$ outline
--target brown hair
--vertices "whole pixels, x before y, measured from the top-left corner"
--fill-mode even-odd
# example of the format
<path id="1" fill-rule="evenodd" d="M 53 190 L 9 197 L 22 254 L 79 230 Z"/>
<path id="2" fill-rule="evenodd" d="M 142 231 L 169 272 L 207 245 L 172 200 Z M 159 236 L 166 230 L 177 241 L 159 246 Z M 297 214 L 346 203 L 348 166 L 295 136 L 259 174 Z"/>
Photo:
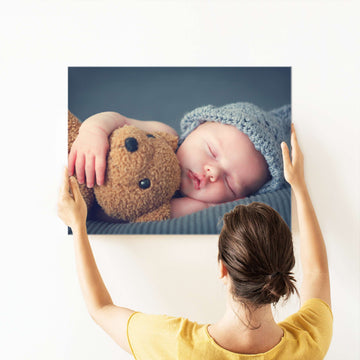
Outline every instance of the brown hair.
<path id="1" fill-rule="evenodd" d="M 294 292 L 298 293 L 295 285 L 296 281 L 291 271 L 295 264 L 291 231 L 285 222 L 277 212 L 269 206 L 262 203 L 254 202 L 248 205 L 239 205 L 230 212 L 224 215 L 224 224 L 219 237 L 218 249 L 219 249 L 218 259 L 222 260 L 231 278 L 231 289 L 233 297 L 251 307 L 259 307 L 266 304 L 275 304 L 284 296 L 286 300 Z"/>

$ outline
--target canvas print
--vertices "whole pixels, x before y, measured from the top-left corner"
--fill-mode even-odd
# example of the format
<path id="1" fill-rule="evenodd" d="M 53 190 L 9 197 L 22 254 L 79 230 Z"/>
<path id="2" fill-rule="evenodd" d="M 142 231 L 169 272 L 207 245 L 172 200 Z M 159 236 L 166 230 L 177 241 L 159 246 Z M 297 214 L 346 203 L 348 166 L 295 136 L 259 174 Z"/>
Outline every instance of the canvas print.
<path id="1" fill-rule="evenodd" d="M 89 234 L 216 234 L 220 232 L 222 215 L 238 204 L 246 204 L 256 201 L 264 202 L 279 212 L 290 227 L 291 203 L 290 188 L 284 179 L 280 143 L 285 140 L 290 146 L 291 102 L 291 68 L 287 67 L 195 67 L 68 67 L 68 141 L 69 171 L 75 174 L 88 207 L 87 225 Z"/>

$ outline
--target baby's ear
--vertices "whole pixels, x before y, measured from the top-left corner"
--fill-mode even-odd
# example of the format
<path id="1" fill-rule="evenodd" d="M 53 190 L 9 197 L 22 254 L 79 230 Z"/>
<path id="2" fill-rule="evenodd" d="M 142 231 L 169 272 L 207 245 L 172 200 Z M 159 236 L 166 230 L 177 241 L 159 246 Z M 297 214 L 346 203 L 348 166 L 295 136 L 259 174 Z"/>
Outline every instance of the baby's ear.
<path id="1" fill-rule="evenodd" d="M 174 152 L 176 151 L 178 142 L 178 137 L 174 135 L 164 132 L 156 132 L 156 134 L 160 136 L 165 139 L 165 140 L 172 148 Z"/>

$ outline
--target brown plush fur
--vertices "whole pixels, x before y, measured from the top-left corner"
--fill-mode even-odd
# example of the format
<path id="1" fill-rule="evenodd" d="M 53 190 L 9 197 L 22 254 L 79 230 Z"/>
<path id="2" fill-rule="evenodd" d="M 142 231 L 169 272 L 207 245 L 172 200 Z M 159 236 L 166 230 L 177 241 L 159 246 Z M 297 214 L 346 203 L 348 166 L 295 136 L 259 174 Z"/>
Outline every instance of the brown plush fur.
<path id="1" fill-rule="evenodd" d="M 177 145 L 177 137 L 167 133 L 152 133 L 150 138 L 146 132 L 133 126 L 125 126 L 115 130 L 109 138 L 109 152 L 107 158 L 107 166 L 104 185 L 100 186 L 95 185 L 93 189 L 88 189 L 85 185 L 81 186 L 81 190 L 89 209 L 94 201 L 94 193 L 98 203 L 107 215 L 115 219 L 133 222 L 156 221 L 170 218 L 170 201 L 175 192 L 180 186 L 180 167 L 175 152 Z M 69 112 L 68 117 L 68 152 L 75 140 L 79 130 L 80 124 L 77 118 Z M 124 140 L 128 138 L 136 138 L 138 145 L 138 150 L 131 152 L 127 151 Z M 146 189 L 140 189 L 139 182 L 144 179 L 150 179 L 151 186 Z"/>

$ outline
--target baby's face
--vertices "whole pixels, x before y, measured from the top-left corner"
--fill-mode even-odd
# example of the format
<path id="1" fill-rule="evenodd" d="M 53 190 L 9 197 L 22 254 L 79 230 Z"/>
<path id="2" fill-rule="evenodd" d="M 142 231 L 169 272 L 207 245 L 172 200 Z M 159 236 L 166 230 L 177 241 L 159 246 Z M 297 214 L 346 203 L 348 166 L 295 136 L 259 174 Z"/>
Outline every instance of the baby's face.
<path id="1" fill-rule="evenodd" d="M 204 122 L 189 135 L 177 150 L 177 155 L 181 168 L 181 191 L 185 196 L 208 203 L 219 203 L 226 202 L 241 198 L 253 193 L 266 183 L 269 178 L 268 166 L 262 154 L 256 150 L 249 138 L 235 127 L 215 122 Z"/>

